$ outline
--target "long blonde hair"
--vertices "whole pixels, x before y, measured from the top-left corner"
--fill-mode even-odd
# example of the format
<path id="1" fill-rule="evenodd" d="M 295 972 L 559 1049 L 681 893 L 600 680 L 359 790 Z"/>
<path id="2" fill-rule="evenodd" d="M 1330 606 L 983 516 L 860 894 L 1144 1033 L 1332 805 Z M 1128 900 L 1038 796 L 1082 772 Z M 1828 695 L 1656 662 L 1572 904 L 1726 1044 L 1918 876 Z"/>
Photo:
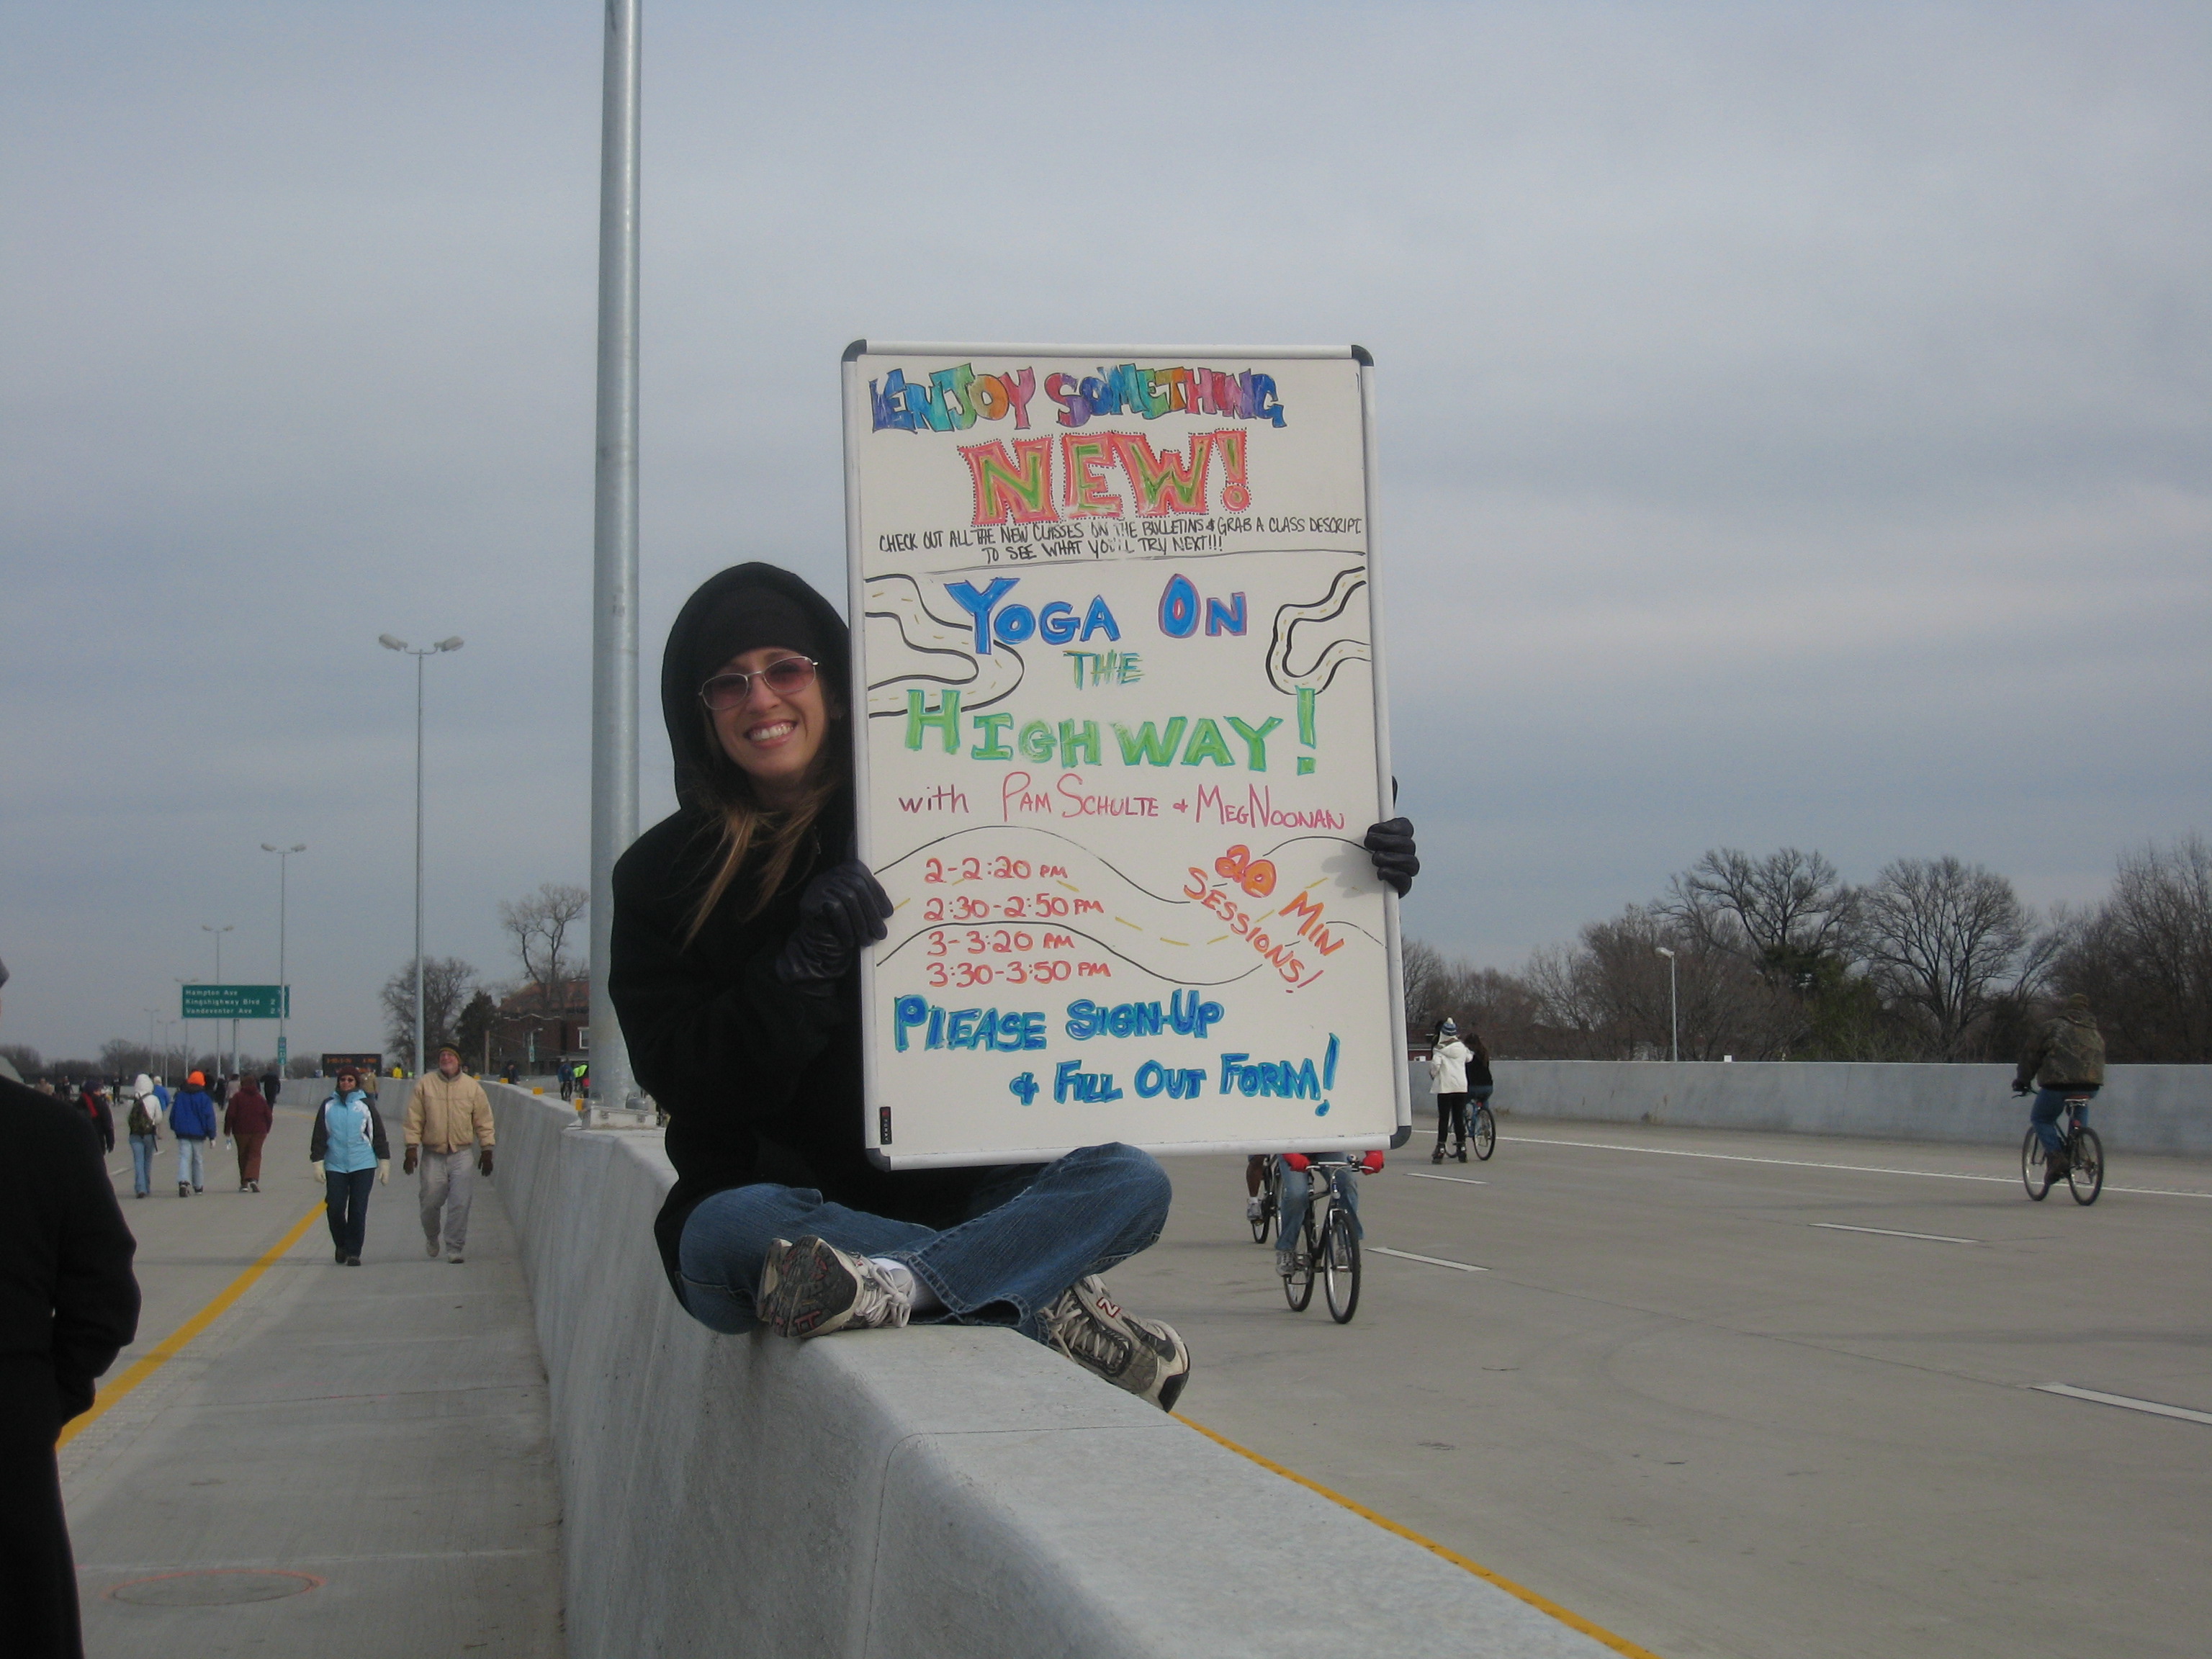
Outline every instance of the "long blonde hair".
<path id="1" fill-rule="evenodd" d="M 830 723 L 805 792 L 796 806 L 783 811 L 761 804 L 748 775 L 723 753 L 709 714 L 700 709 L 707 727 L 708 763 L 693 776 L 699 804 L 719 819 L 720 847 L 714 872 L 692 908 L 681 942 L 687 946 L 694 941 L 727 892 L 757 846 L 765 846 L 765 856 L 744 920 L 758 915 L 781 890 L 818 818 L 850 781 L 848 724 L 825 696 Z"/>

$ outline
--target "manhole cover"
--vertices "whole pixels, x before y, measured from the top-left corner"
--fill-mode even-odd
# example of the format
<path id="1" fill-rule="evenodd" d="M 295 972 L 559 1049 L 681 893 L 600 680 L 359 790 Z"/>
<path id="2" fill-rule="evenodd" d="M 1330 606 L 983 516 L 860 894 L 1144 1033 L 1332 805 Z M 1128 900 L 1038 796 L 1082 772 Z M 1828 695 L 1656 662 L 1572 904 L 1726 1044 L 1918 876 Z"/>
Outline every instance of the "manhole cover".
<path id="1" fill-rule="evenodd" d="M 106 1590 L 106 1598 L 140 1606 L 168 1607 L 233 1605 L 271 1601 L 320 1587 L 325 1581 L 309 1573 L 281 1570 L 212 1569 L 168 1573 L 125 1582 Z"/>

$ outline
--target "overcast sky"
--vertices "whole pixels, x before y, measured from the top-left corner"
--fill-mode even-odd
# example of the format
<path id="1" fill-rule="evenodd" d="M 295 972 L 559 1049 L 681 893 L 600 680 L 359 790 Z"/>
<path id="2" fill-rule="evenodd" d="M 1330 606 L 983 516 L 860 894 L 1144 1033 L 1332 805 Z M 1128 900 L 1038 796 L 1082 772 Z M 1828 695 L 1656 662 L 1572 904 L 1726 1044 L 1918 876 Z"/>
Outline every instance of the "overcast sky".
<path id="1" fill-rule="evenodd" d="M 1660 886 L 1711 845 L 1818 847 L 1860 880 L 1894 855 L 1954 853 L 2004 871 L 2038 903 L 2095 897 L 2121 850 L 2212 826 L 2212 12 L 2199 7 L 1780 5 L 761 7 L 647 0 L 644 107 L 643 634 L 648 684 L 674 608 L 703 575 L 738 558 L 775 558 L 842 592 L 837 358 L 850 338 L 1363 343 L 1378 361 L 1389 635 L 1401 803 L 1423 835 L 1409 931 L 1502 968 Z M 213 975 L 208 924 L 228 924 L 225 977 L 276 977 L 276 842 L 307 842 L 290 883 L 295 1051 L 380 1046 L 375 988 L 410 952 L 412 670 L 375 636 L 468 641 L 429 665 L 429 949 L 510 976 L 495 902 L 585 872 L 600 11 L 598 4 L 75 4 L 0 11 L 5 441 L 0 447 L 0 954 L 12 971 L 0 1038 L 77 1054 L 175 1008 L 178 978 Z M 673 805 L 657 718 L 644 734 L 646 822 Z"/>

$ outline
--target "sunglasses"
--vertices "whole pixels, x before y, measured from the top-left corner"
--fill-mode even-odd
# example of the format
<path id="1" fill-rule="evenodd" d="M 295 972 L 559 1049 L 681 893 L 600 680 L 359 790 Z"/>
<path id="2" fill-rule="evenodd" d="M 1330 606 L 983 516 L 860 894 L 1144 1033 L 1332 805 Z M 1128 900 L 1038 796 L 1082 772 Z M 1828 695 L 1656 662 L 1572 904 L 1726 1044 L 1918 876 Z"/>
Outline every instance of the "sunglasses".
<path id="1" fill-rule="evenodd" d="M 752 681 L 760 678 L 773 693 L 786 696 L 799 692 L 816 680 L 817 665 L 814 660 L 800 655 L 781 659 L 751 672 L 734 672 L 715 675 L 701 684 L 698 696 L 710 712 L 722 712 L 742 707 L 748 700 Z"/>

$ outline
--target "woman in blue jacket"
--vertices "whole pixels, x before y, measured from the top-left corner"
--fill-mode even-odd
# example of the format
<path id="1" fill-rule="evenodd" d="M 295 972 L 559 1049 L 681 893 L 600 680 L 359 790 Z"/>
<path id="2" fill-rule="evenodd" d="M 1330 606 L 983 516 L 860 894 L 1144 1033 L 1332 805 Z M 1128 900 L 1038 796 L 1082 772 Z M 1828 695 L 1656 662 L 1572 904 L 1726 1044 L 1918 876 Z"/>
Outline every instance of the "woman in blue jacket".
<path id="1" fill-rule="evenodd" d="M 318 1109 L 311 1135 L 310 1155 L 314 1174 L 325 1182 L 328 1220 L 337 1265 L 359 1266 L 365 1237 L 366 1209 L 373 1178 L 389 1182 L 389 1153 L 385 1128 L 373 1100 L 360 1086 L 359 1073 L 349 1066 L 337 1072 L 334 1092 Z"/>

